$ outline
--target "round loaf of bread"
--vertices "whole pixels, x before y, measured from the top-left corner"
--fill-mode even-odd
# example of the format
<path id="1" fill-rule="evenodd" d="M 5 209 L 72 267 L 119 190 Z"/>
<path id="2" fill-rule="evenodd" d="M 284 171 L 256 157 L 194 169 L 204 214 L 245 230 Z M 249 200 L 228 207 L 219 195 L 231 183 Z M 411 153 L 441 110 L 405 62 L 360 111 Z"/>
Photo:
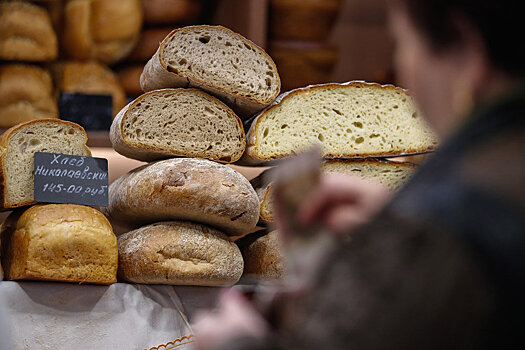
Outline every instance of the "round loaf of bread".
<path id="1" fill-rule="evenodd" d="M 118 276 L 121 280 L 134 283 L 205 286 L 229 286 L 235 284 L 242 275 L 243 267 L 243 260 L 239 248 L 221 232 L 203 225 L 189 222 L 162 222 L 142 227 L 124 234 L 118 238 L 119 256 Z"/>
<path id="2" fill-rule="evenodd" d="M 285 274 L 284 265 L 284 255 L 278 231 L 273 231 L 269 233 L 263 231 L 243 237 L 238 243 L 244 259 L 244 275 L 251 279 L 272 281 L 281 280 Z"/>
<path id="3" fill-rule="evenodd" d="M 259 215 L 259 201 L 254 189 L 245 177 L 228 166 L 202 159 L 178 158 L 160 161 L 140 167 L 120 177 L 111 184 L 109 190 L 109 206 L 103 209 L 113 222 L 129 227 L 136 227 L 145 224 L 168 220 L 186 220 L 210 225 L 219 229 L 228 235 L 239 236 L 253 231 L 257 223 Z"/>

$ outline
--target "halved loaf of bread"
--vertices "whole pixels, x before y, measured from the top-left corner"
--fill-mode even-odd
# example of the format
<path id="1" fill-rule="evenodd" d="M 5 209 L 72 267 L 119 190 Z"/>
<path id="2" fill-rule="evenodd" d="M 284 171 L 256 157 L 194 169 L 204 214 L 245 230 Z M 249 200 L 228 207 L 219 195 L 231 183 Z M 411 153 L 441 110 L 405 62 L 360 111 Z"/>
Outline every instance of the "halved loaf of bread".
<path id="1" fill-rule="evenodd" d="M 196 157 L 206 158 L 225 163 L 234 162 L 241 157 L 245 149 L 245 136 L 241 120 L 235 114 L 231 109 L 217 99 L 197 89 L 163 89 L 149 92 L 140 96 L 120 111 L 113 121 L 110 132 L 110 138 L 114 148 L 117 152 L 127 157 L 144 161 L 150 161 L 177 156 Z"/>
<path id="2" fill-rule="evenodd" d="M 239 236 L 253 231 L 259 218 L 259 201 L 257 195 L 247 179 L 242 175 L 228 166 L 207 160 L 191 158 L 172 158 L 145 165 L 119 177 L 109 186 L 109 205 L 102 211 L 115 223 L 132 228 L 146 224 L 168 220 L 186 220 L 209 225 L 219 229 L 228 235 Z"/>
<path id="3" fill-rule="evenodd" d="M 91 156 L 91 152 L 86 145 L 87 136 L 83 128 L 77 124 L 66 121 L 54 119 L 41 119 L 20 124 L 9 129 L 0 136 L 0 210 L 28 205 L 34 203 L 34 179 L 33 175 L 34 165 L 34 152 L 46 152 L 85 156 Z"/>
<path id="4" fill-rule="evenodd" d="M 235 284 L 242 275 L 243 267 L 243 261 L 241 253 L 236 244 L 228 240 L 228 237 L 219 231 L 204 225 L 188 222 L 170 221 L 156 223 L 125 233 L 118 238 L 119 256 L 118 276 L 120 280 L 136 283 L 155 284 L 208 286 L 229 286 Z"/>
<path id="5" fill-rule="evenodd" d="M 379 160 L 368 158 L 370 159 L 341 160 L 343 159 L 328 160 L 323 163 L 322 170 L 325 173 L 339 173 L 353 175 L 366 179 L 374 179 L 380 182 L 393 191 L 397 191 L 411 176 L 416 166 L 410 163 Z M 267 170 L 258 176 L 250 181 L 255 189 L 260 201 L 260 223 L 266 223 L 273 222 L 273 199 L 272 184 L 268 179 Z"/>
<path id="6" fill-rule="evenodd" d="M 275 63 L 262 49 L 252 42 L 238 34 L 224 27 L 199 25 L 180 28 L 173 31 L 162 41 L 156 53 L 147 63 L 141 76 L 141 86 L 144 91 L 172 87 L 198 87 L 216 96 L 232 107 L 241 117 L 255 114 L 269 104 L 278 96 L 280 89 L 280 80 Z"/>
<path id="7" fill-rule="evenodd" d="M 418 112 L 412 98 L 403 89 L 388 85 L 360 82 L 349 82 L 342 84 L 320 84 L 294 90 L 280 96 L 274 103 L 259 114 L 252 123 L 247 135 L 247 149 L 242 159 L 244 164 L 260 164 L 279 158 L 285 157 L 301 151 L 313 144 L 320 144 L 325 156 L 329 158 L 346 158 L 410 154 L 433 150 L 437 144 L 437 139 Z"/>

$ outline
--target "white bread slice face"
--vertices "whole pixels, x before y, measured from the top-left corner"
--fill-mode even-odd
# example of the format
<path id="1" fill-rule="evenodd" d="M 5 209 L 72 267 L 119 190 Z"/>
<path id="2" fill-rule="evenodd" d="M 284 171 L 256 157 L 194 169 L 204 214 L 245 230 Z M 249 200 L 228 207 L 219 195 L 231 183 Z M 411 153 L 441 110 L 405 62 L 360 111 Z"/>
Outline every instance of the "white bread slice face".
<path id="1" fill-rule="evenodd" d="M 84 130 L 80 125 L 66 121 L 55 119 L 40 119 L 23 123 L 8 129 L 0 138 L 0 210 L 19 207 L 35 203 L 34 198 L 34 152 L 45 152 L 85 156 L 91 156 L 91 152 L 86 145 L 87 136 Z"/>
<path id="2" fill-rule="evenodd" d="M 349 175 L 357 176 L 364 179 L 372 179 L 378 181 L 387 187 L 392 191 L 397 191 L 409 180 L 416 168 L 414 164 L 403 162 L 397 162 L 369 158 L 365 159 L 338 159 L 328 160 L 323 163 L 322 168 L 322 173 L 339 173 Z M 265 178 L 266 171 L 251 181 L 252 185 L 256 191 L 260 201 L 260 223 L 269 223 L 273 222 L 273 203 L 272 184 Z"/>
<path id="3" fill-rule="evenodd" d="M 140 79 L 141 86 L 144 91 L 150 91 L 155 89 L 181 87 L 196 87 L 206 91 L 221 99 L 236 111 L 239 116 L 244 117 L 253 115 L 268 105 L 280 94 L 280 80 L 276 65 L 263 49 L 235 32 L 221 26 L 212 26 L 200 25 L 180 28 L 173 31 L 161 42 L 157 51 L 146 65 Z"/>
<path id="4" fill-rule="evenodd" d="M 119 153 L 127 157 L 143 161 L 151 161 L 178 156 L 206 158 L 224 163 L 234 162 L 240 158 L 245 150 L 246 140 L 241 120 L 231 109 L 217 99 L 197 89 L 162 89 L 149 92 L 138 97 L 117 114 L 110 129 L 110 139 L 115 150 Z"/>
<path id="5" fill-rule="evenodd" d="M 297 153 L 314 144 L 319 144 L 326 158 L 349 158 L 420 153 L 434 149 L 437 145 L 437 138 L 417 111 L 414 101 L 405 90 L 389 85 L 383 85 L 355 81 L 341 84 L 321 84 L 293 90 L 280 96 L 274 103 L 259 114 L 253 121 L 247 135 L 247 149 L 241 161 L 245 164 L 263 164 L 275 159 L 286 157 Z"/>

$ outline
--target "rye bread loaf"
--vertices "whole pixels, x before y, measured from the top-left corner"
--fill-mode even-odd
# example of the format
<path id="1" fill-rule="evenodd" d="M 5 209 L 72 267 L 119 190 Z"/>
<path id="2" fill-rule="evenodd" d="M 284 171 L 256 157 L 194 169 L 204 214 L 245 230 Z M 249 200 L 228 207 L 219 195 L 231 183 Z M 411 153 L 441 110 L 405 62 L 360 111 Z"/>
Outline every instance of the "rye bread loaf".
<path id="1" fill-rule="evenodd" d="M 196 87 L 204 90 L 218 97 L 235 110 L 239 116 L 243 117 L 252 115 L 271 103 L 278 96 L 280 89 L 280 79 L 274 62 L 260 47 L 238 34 L 226 28 L 219 26 L 201 26 L 184 27 L 174 30 L 163 40 L 155 54 L 147 63 L 141 76 L 141 85 L 144 91 L 150 91 L 156 89 L 174 87 Z"/>
<path id="2" fill-rule="evenodd" d="M 87 136 L 83 128 L 77 124 L 57 119 L 39 119 L 20 124 L 9 129 L 0 136 L 0 210 L 14 208 L 35 203 L 34 198 L 34 152 L 45 152 L 85 156 L 91 156 L 91 152 L 86 145 Z"/>
<path id="3" fill-rule="evenodd" d="M 11 280 L 25 279 L 103 284 L 111 284 L 116 282 L 118 256 L 117 240 L 107 219 L 98 211 L 90 207 L 78 205 L 64 204 L 50 204 L 48 205 L 37 205 L 25 210 L 19 210 L 14 212 L 9 216 L 1 227 L 2 245 L 2 264 L 4 268 L 6 279 Z"/>
<path id="4" fill-rule="evenodd" d="M 176 156 L 195 157 L 207 158 L 224 163 L 234 162 L 241 157 L 245 149 L 245 136 L 241 120 L 235 114 L 231 109 L 217 99 L 200 90 L 194 89 L 163 89 L 149 92 L 140 96 L 119 112 L 112 124 L 110 131 L 110 138 L 114 149 L 119 153 L 127 157 L 144 161 L 152 161 Z"/>
<path id="5" fill-rule="evenodd" d="M 392 191 L 397 191 L 411 176 L 415 169 L 415 165 L 410 163 L 371 159 L 363 159 L 347 160 L 339 159 L 324 161 L 322 168 L 322 172 L 327 173 L 339 173 L 357 176 L 364 179 L 373 179 L 378 181 L 385 185 Z M 252 185 L 256 191 L 260 201 L 260 223 L 269 223 L 274 221 L 273 210 L 273 198 L 272 185 L 268 178 L 267 174 L 268 170 L 251 180 Z"/>
<path id="6" fill-rule="evenodd" d="M 185 222 L 170 221 L 151 224 L 124 234 L 118 237 L 119 253 L 118 275 L 120 280 L 136 283 L 205 286 L 229 286 L 235 284 L 242 275 L 243 267 L 243 259 L 238 247 L 221 232 L 212 228 L 200 224 Z"/>
<path id="7" fill-rule="evenodd" d="M 240 248 L 244 261 L 244 269 L 243 276 L 251 280 L 278 281 L 283 279 L 285 273 L 284 252 L 278 231 L 273 231 L 269 232 L 263 230 L 246 236 L 236 242 Z"/>
<path id="8" fill-rule="evenodd" d="M 247 179 L 238 172 L 227 166 L 203 159 L 183 158 L 165 160 L 139 167 L 120 177 L 111 184 L 109 190 L 109 206 L 103 209 L 104 213 L 114 222 L 128 227 L 136 227 L 145 224 L 168 220 L 186 220 L 206 224 L 217 228 L 228 235 L 239 236 L 252 231 L 256 225 L 259 215 L 259 203 L 257 195 Z"/>
<path id="9" fill-rule="evenodd" d="M 245 164 L 261 164 L 298 153 L 313 144 L 319 144 L 326 158 L 349 158 L 420 153 L 434 149 L 437 144 L 437 138 L 420 115 L 411 96 L 405 90 L 389 85 L 383 85 L 355 81 L 342 84 L 321 84 L 293 90 L 280 96 L 274 103 L 259 114 L 253 121 L 247 133 L 247 149 L 241 161 Z"/>

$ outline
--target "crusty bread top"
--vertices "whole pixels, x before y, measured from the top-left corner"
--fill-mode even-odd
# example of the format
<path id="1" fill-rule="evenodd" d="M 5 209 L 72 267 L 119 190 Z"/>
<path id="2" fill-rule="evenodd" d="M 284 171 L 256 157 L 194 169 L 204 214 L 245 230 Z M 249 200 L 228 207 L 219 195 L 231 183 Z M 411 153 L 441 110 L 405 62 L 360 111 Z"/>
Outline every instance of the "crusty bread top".
<path id="1" fill-rule="evenodd" d="M 299 152 L 313 143 L 321 144 L 326 158 L 349 158 L 378 157 L 426 152 L 437 147 L 437 138 L 419 114 L 412 98 L 406 90 L 392 85 L 383 85 L 358 81 L 339 84 L 335 83 L 313 85 L 293 90 L 279 96 L 274 102 L 254 118 L 247 134 L 247 150 L 242 159 L 243 164 L 260 164 Z M 268 123 L 273 124 L 272 145 L 260 146 L 270 141 L 264 140 L 269 132 Z M 277 136 L 278 134 L 286 135 L 285 139 Z M 331 100 L 327 100 L 327 93 Z M 386 99 L 386 95 L 393 100 Z"/>
<path id="2" fill-rule="evenodd" d="M 206 89 L 206 86 L 251 100 L 262 105 L 267 105 L 278 96 L 280 89 L 280 79 L 274 62 L 260 47 L 242 36 L 222 26 L 202 26 L 191 26 L 173 30 L 161 43 L 159 49 L 159 61 L 164 69 L 187 79 Z"/>

